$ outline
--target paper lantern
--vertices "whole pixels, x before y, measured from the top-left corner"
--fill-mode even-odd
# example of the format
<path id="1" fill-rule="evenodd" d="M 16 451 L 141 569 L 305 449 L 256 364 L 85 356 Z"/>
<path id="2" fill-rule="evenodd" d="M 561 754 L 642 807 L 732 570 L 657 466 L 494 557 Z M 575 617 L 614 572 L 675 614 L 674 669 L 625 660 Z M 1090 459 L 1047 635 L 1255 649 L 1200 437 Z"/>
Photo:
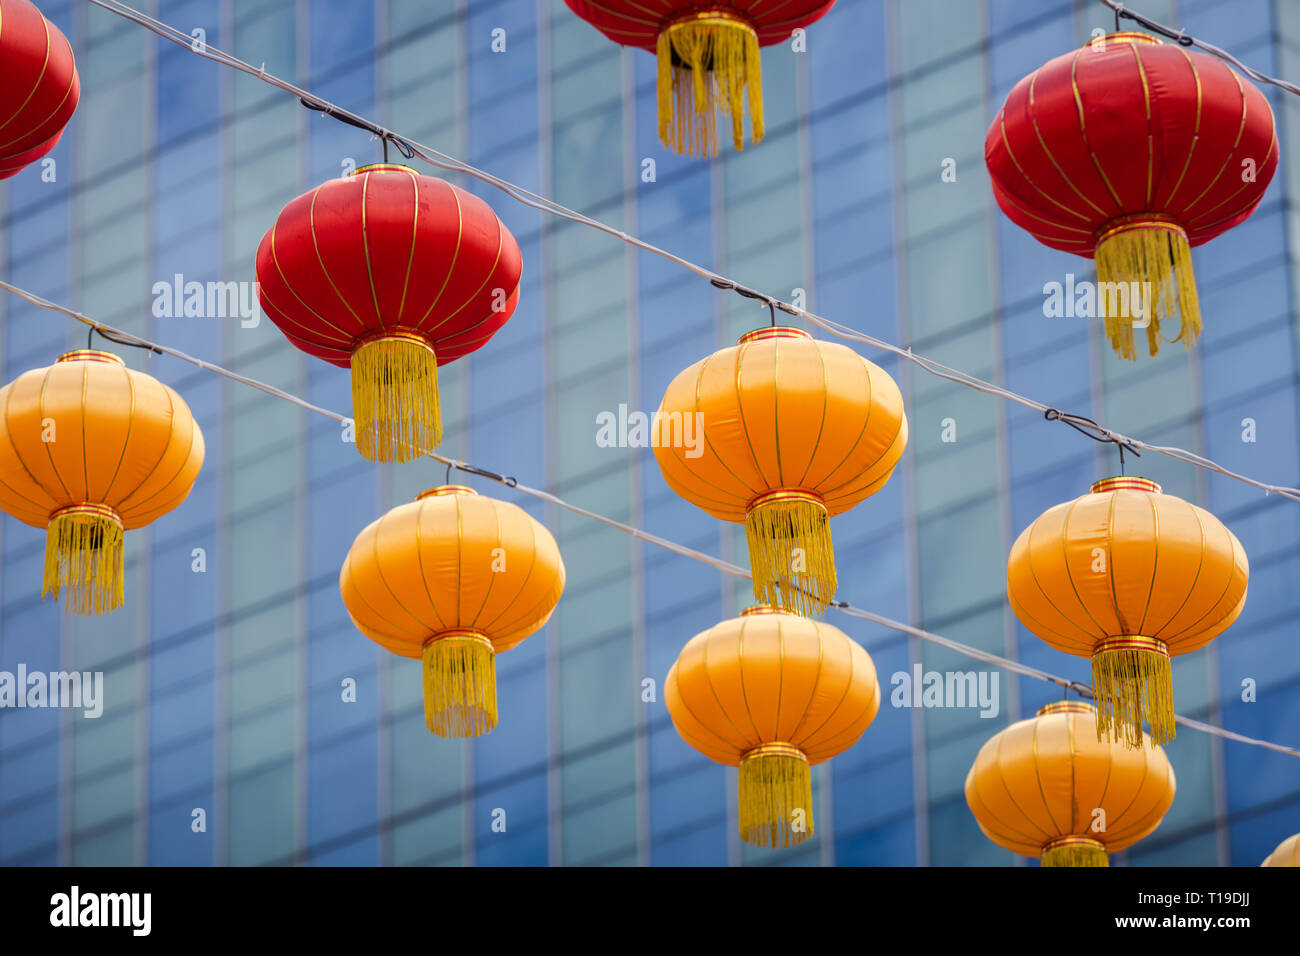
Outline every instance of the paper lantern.
<path id="1" fill-rule="evenodd" d="M 54 148 L 76 109 L 79 99 L 79 80 L 71 47 L 66 38 L 29 0 L 0 0 L 0 179 L 11 177 L 29 164 L 43 157 Z"/>
<path id="2" fill-rule="evenodd" d="M 432 733 L 445 737 L 470 737 L 489 733 L 498 722 L 494 659 L 546 625 L 564 589 L 565 571 L 557 545 L 548 530 L 515 505 L 478 495 L 468 487 L 448 485 L 426 491 L 413 502 L 396 507 L 364 529 L 356 538 L 340 571 L 340 592 L 351 619 L 360 632 L 394 654 L 423 660 L 426 724 Z"/>
<path id="3" fill-rule="evenodd" d="M 288 203 L 258 248 L 256 269 L 262 308 L 292 343 L 306 353 L 352 371 L 352 393 L 358 451 L 368 460 L 406 462 L 431 452 L 442 439 L 436 369 L 482 347 L 509 318 L 517 305 L 521 266 L 520 251 L 512 235 L 484 201 L 450 184 L 396 164 L 363 166 L 345 178 L 331 180 Z"/>
<path id="4" fill-rule="evenodd" d="M 801 843 L 813 835 L 811 767 L 851 748 L 877 714 L 881 694 L 872 660 L 865 650 L 835 627 L 760 605 L 695 636 L 683 649 L 669 672 L 664 688 L 665 703 L 677 732 L 689 745 L 713 761 L 739 768 L 740 839 L 760 847 L 784 847 Z"/>
<path id="5" fill-rule="evenodd" d="M 184 400 L 175 391 L 143 372 L 127 369 L 118 355 L 84 348 L 61 355 L 53 366 L 28 371 L 0 389 L 0 509 L 31 526 L 47 528 L 43 594 L 64 595 L 67 613 L 101 615 L 123 605 L 123 531 L 143 527 L 182 504 L 202 467 L 205 451 L 203 436 Z"/>
<path id="6" fill-rule="evenodd" d="M 815 340 L 798 328 L 778 327 L 758 329 L 679 374 L 669 386 L 657 414 L 651 441 L 665 482 L 677 493 L 718 519 L 746 524 L 755 600 L 808 614 L 821 612 L 833 597 L 837 583 L 829 521 L 876 492 L 887 481 L 904 450 L 908 434 L 901 393 L 890 375 L 846 346 Z"/>
<path id="7" fill-rule="evenodd" d="M 1026 628 L 1059 651 L 1092 658 L 1093 690 L 1099 705 L 1098 732 L 1109 732 L 1139 747 L 1144 719 L 1150 726 L 1152 739 L 1161 744 L 1175 737 L 1170 657 L 1200 649 L 1234 622 L 1244 606 L 1249 572 L 1247 557 L 1237 538 L 1211 514 L 1175 496 L 1163 494 L 1159 485 L 1147 478 L 1109 478 L 1092 484 L 1089 494 L 1049 509 L 1022 532 L 1012 549 L 1008 564 L 1008 593 L 1012 609 Z"/>
<path id="8" fill-rule="evenodd" d="M 1043 866 L 1108 866 L 1108 855 L 1131 846 L 1155 830 L 1174 801 L 1176 777 L 1164 750 L 1144 737 L 1140 748 L 1132 749 L 1098 737 L 1096 710 L 1083 702 L 1063 701 L 1041 708 L 1035 718 L 1016 722 L 991 738 L 981 748 L 966 779 L 964 796 L 984 835 L 998 845 L 1023 856 L 1040 858 Z"/>
<path id="9" fill-rule="evenodd" d="M 1124 32 L 1099 38 L 1075 52 L 1056 57 L 1016 84 L 987 134 L 984 152 L 995 197 L 1006 216 L 1045 245 L 1096 260 L 1099 300 L 1106 294 L 1106 332 L 1113 349 L 1122 358 L 1135 359 L 1134 329 L 1146 321 L 1148 351 L 1157 354 L 1162 322 L 1181 321 L 1176 339 L 1190 348 L 1202 325 L 1189 248 L 1206 242 L 1249 217 L 1259 203 L 1278 163 L 1278 142 L 1271 109 L 1263 94 L 1220 59 L 1144 34 Z M 1142 308 L 1133 307 L 1131 291 L 1141 295 Z"/>
<path id="10" fill-rule="evenodd" d="M 791 41 L 795 30 L 804 28 L 824 16 L 834 4 L 834 0 L 783 0 L 775 4 L 761 0 L 735 0 L 725 3 L 696 3 L 691 0 L 660 0 L 652 5 L 636 0 L 566 0 L 568 7 L 615 43 L 656 53 L 658 60 L 657 98 L 660 141 L 679 154 L 716 155 L 718 139 L 717 114 L 720 109 L 730 119 L 735 149 L 743 149 L 746 90 L 754 143 L 762 141 L 765 132 L 763 109 L 760 47 Z"/>
<path id="11" fill-rule="evenodd" d="M 1267 858 L 1262 862 L 1261 866 L 1270 867 L 1300 867 L 1300 833 L 1289 837 L 1281 842 Z"/>

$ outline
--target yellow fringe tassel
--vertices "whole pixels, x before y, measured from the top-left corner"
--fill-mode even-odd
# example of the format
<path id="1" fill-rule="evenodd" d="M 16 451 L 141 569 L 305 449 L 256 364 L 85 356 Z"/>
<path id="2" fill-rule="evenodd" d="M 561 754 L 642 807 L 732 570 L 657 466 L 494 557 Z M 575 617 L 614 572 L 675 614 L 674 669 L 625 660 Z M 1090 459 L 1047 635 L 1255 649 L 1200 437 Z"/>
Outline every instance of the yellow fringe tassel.
<path id="1" fill-rule="evenodd" d="M 441 439 L 440 407 L 437 380 L 437 362 L 433 348 L 420 336 L 408 333 L 390 333 L 365 341 L 354 351 L 351 362 L 353 406 L 358 450 L 366 460 L 382 462 L 414 460 L 436 449 Z"/>
<path id="2" fill-rule="evenodd" d="M 1149 323 L 1145 328 L 1149 355 L 1157 355 L 1161 339 L 1160 331 L 1162 320 L 1171 321 L 1177 314 L 1180 319 L 1179 335 L 1170 341 L 1182 341 L 1187 349 L 1201 336 L 1201 318 L 1189 243 L 1184 230 L 1172 224 L 1150 222 L 1147 226 L 1122 224 L 1104 233 L 1095 250 L 1098 285 L 1098 312 L 1104 315 L 1107 338 L 1114 352 L 1122 359 L 1136 359 L 1133 321 L 1144 316 Z M 1108 304 L 1116 306 L 1114 314 L 1109 314 Z M 1134 292 L 1138 297 L 1139 306 L 1135 309 Z M 1109 283 L 1124 283 L 1121 287 Z M 1115 289 L 1114 297 L 1107 293 Z"/>
<path id="3" fill-rule="evenodd" d="M 745 755 L 739 766 L 739 783 L 738 787 L 740 834 L 743 841 L 754 846 L 780 848 L 796 845 L 810 839 L 813 833 L 811 774 L 807 759 L 801 751 L 788 744 L 775 743 L 763 745 Z"/>
<path id="4" fill-rule="evenodd" d="M 1104 845 L 1095 840 L 1079 837 L 1070 837 L 1047 844 L 1044 848 L 1041 857 L 1041 866 L 1046 867 L 1109 867 L 1109 859 Z"/>
<path id="5" fill-rule="evenodd" d="M 65 613 L 81 615 L 104 615 L 124 604 L 124 576 L 123 525 L 113 510 L 103 505 L 87 504 L 63 509 L 52 516 L 47 528 L 44 575 L 42 597 L 50 595 L 57 599 L 65 592 Z"/>
<path id="6" fill-rule="evenodd" d="M 465 738 L 486 735 L 496 726 L 498 718 L 494 658 L 495 654 L 491 642 L 484 636 L 472 631 L 450 631 L 436 636 L 423 647 L 423 675 L 426 724 L 431 732 L 441 737 Z"/>
<path id="7" fill-rule="evenodd" d="M 822 613 L 833 597 L 838 586 L 827 511 L 821 501 L 807 493 L 782 491 L 764 495 L 751 504 L 746 517 L 746 528 L 755 599 L 761 604 L 773 605 L 806 616 Z"/>
<path id="8" fill-rule="evenodd" d="M 1170 660 L 1162 642 L 1147 638 L 1111 638 L 1098 644 L 1091 658 L 1093 691 L 1096 700 L 1098 741 L 1107 735 L 1133 749 L 1143 747 L 1142 722 L 1149 724 L 1151 740 L 1156 744 L 1163 744 L 1174 739 L 1175 731 Z"/>
<path id="9" fill-rule="evenodd" d="M 753 142 L 760 143 L 765 134 L 762 97 L 761 56 L 757 35 L 747 23 L 719 11 L 706 11 L 669 25 L 658 37 L 658 119 L 660 140 L 676 153 L 713 157 L 718 150 L 717 110 L 730 116 L 735 149 L 744 150 L 743 116 L 747 89 Z"/>

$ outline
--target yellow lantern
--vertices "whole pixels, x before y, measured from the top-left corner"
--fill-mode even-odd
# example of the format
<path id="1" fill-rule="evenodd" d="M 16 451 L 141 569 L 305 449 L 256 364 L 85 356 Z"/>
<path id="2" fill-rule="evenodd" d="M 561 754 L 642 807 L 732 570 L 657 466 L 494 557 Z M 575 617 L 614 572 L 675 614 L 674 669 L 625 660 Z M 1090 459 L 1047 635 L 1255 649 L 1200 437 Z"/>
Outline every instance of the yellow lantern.
<path id="1" fill-rule="evenodd" d="M 757 606 L 696 636 L 688 642 L 671 668 L 665 684 L 665 702 L 676 730 L 689 745 L 713 761 L 739 768 L 740 835 L 743 841 L 761 847 L 785 847 L 803 842 L 813 835 L 811 767 L 851 748 L 878 713 L 880 691 L 873 662 L 865 650 L 837 628 L 767 606 Z"/>
<path id="2" fill-rule="evenodd" d="M 1210 513 L 1175 496 L 1163 494 L 1160 485 L 1146 478 L 1120 477 L 1095 482 L 1086 496 L 1050 508 L 1019 535 L 1008 560 L 1008 596 L 1012 609 L 1024 626 L 1055 649 L 1092 659 L 1093 690 L 1098 704 L 1098 731 L 1140 746 L 1143 720 L 1149 723 L 1153 741 L 1164 744 L 1175 737 L 1170 657 L 1202 648 L 1235 621 L 1244 606 L 1249 572 L 1246 554 L 1237 538 Z"/>
<path id="3" fill-rule="evenodd" d="M 1300 834 L 1295 834 L 1282 841 L 1263 862 L 1260 866 L 1271 867 L 1300 867 Z"/>
<path id="4" fill-rule="evenodd" d="M 470 737 L 489 733 L 498 722 L 494 659 L 546 625 L 564 589 L 565 572 L 558 548 L 549 531 L 516 505 L 478 495 L 466 486 L 446 485 L 424 492 L 414 502 L 396 507 L 364 529 L 355 540 L 340 572 L 340 593 L 353 622 L 361 633 L 393 653 L 423 660 L 426 724 L 432 733 L 445 737 Z"/>
<path id="5" fill-rule="evenodd" d="M 1108 866 L 1108 855 L 1131 846 L 1155 830 L 1172 803 L 1176 787 L 1174 772 L 1163 750 L 1144 735 L 1141 747 L 1134 749 L 1097 737 L 1097 709 L 1081 701 L 1062 701 L 1041 708 L 1033 719 L 1019 721 L 998 733 L 982 746 L 966 779 L 964 796 L 982 831 L 992 842 L 1023 856 L 1040 858 L 1043 866 Z"/>

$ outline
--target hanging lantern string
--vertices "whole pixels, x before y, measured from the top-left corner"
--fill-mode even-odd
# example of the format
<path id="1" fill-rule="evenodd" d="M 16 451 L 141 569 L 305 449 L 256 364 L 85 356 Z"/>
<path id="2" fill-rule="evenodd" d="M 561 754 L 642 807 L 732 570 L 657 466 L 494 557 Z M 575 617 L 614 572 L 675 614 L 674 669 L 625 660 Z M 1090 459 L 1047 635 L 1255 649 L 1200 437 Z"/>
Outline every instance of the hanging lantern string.
<path id="1" fill-rule="evenodd" d="M 1049 408 L 1044 413 L 1045 420 L 1054 421 L 1061 421 L 1069 425 L 1082 434 L 1098 442 L 1114 444 L 1118 450 L 1120 462 L 1120 474 L 1125 475 L 1125 454 L 1126 450 L 1136 457 L 1141 457 L 1137 447 L 1133 440 L 1112 432 L 1091 419 L 1083 416 L 1062 412 L 1054 408 Z"/>
<path id="2" fill-rule="evenodd" d="M 436 453 L 428 453 L 428 457 L 452 469 L 485 478 L 609 527 L 645 543 L 708 565 L 733 578 L 751 579 L 749 570 L 566 501 L 551 493 L 522 484 L 517 479 Z M 122 344 L 136 345 L 182 360 L 199 368 L 256 389 L 341 424 L 350 423 L 348 417 L 308 401 L 278 388 L 132 334 L 94 321 L 84 315 L 0 280 L 0 287 L 37 307 L 56 312 L 93 327 L 101 336 L 106 332 L 123 340 Z M 1090 686 L 856 607 L 844 601 L 832 601 L 829 605 L 847 616 L 863 620 L 950 649 L 967 657 L 999 667 L 1010 672 L 1059 686 L 1090 700 L 1094 696 Z M 1176 723 L 1193 730 L 1300 758 L 1300 749 L 1252 738 L 1186 717 L 1175 716 Z"/>
<path id="3" fill-rule="evenodd" d="M 1268 75 L 1251 68 L 1221 48 L 1189 36 L 1182 30 L 1175 30 L 1129 8 L 1116 0 L 1099 0 L 1115 12 L 1116 32 L 1120 29 L 1119 23 L 1121 18 L 1134 21 L 1150 31 L 1172 40 L 1186 47 L 1195 47 L 1230 63 L 1242 72 L 1258 82 L 1270 84 L 1293 94 L 1300 95 L 1300 86 Z"/>
<path id="4" fill-rule="evenodd" d="M 752 289 L 617 228 L 587 216 L 413 140 L 405 138 L 267 72 L 264 64 L 258 68 L 207 44 L 195 45 L 192 36 L 115 0 L 87 0 L 93 4 L 141 26 L 191 52 L 257 78 L 298 98 L 304 105 L 391 142 L 403 144 L 414 156 L 440 169 L 462 173 L 495 187 L 519 202 L 536 210 L 601 231 L 641 250 L 662 257 L 710 281 L 714 286 L 768 303 L 774 319 L 776 309 L 804 320 L 838 338 L 859 343 L 896 355 L 932 375 L 1044 413 L 1050 406 L 920 355 L 907 348 L 884 341 Z M 1276 494 L 1300 502 L 1300 489 L 1265 483 L 1228 469 L 1211 460 L 1181 448 L 1151 444 L 1105 429 L 1107 433 L 1124 440 L 1127 448 L 1149 450 L 1250 485 L 1269 494 Z"/>

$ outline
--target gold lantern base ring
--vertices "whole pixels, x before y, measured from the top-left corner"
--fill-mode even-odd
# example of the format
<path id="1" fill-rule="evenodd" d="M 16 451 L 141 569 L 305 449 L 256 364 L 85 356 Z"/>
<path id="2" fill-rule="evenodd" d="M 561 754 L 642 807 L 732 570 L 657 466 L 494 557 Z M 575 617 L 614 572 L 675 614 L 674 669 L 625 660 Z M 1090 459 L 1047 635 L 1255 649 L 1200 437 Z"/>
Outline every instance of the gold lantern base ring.
<path id="1" fill-rule="evenodd" d="M 1180 318 L 1179 336 L 1167 341 L 1182 342 L 1189 348 L 1201 333 L 1201 318 L 1188 237 L 1182 226 L 1168 217 L 1144 214 L 1116 218 L 1099 231 L 1094 254 L 1097 272 L 1097 313 L 1104 316 L 1107 339 L 1120 359 L 1135 359 L 1134 329 L 1144 329 L 1150 356 L 1159 353 L 1161 323 Z"/>
<path id="2" fill-rule="evenodd" d="M 1163 745 L 1175 736 L 1170 657 L 1166 644 L 1158 639 L 1135 635 L 1107 638 L 1095 645 L 1091 658 L 1093 691 L 1096 699 L 1098 741 L 1106 735 L 1133 748 L 1143 747 L 1143 721 L 1149 725 L 1151 741 Z"/>
<path id="3" fill-rule="evenodd" d="M 658 73 L 657 86 L 659 135 L 662 142 L 676 153 L 712 157 L 718 152 L 717 110 L 721 110 L 730 117 L 734 147 L 742 151 L 744 142 L 743 118 L 747 91 L 753 141 L 760 142 L 764 136 L 760 44 L 753 26 L 733 12 L 718 10 L 696 10 L 663 26 L 657 40 Z"/>
<path id="4" fill-rule="evenodd" d="M 809 762 L 802 751 L 787 743 L 775 742 L 761 745 L 745 754 L 739 765 L 738 796 L 741 840 L 754 846 L 780 848 L 800 844 L 813 836 L 811 774 Z"/>
<path id="5" fill-rule="evenodd" d="M 782 490 L 764 494 L 749 503 L 745 521 L 754 595 L 757 603 L 777 606 L 806 616 L 821 613 L 834 597 L 837 581 L 828 512 L 821 498 L 809 492 Z"/>
<path id="6" fill-rule="evenodd" d="M 425 643 L 423 650 L 423 676 L 426 725 L 432 733 L 441 737 L 464 738 L 485 735 L 496 726 L 498 717 L 495 672 L 495 650 L 487 636 L 473 629 L 456 629 L 437 633 Z"/>
<path id="7" fill-rule="evenodd" d="M 367 460 L 381 462 L 404 462 L 417 459 L 436 449 L 441 440 L 441 427 L 436 355 L 430 342 L 423 336 L 413 332 L 389 330 L 362 339 L 354 349 L 351 360 L 353 409 L 358 451 Z"/>
<path id="8" fill-rule="evenodd" d="M 103 615 L 121 606 L 124 601 L 124 526 L 118 514 L 109 506 L 88 503 L 65 507 L 51 514 L 47 528 L 44 574 L 42 596 L 64 597 L 66 613 L 82 615 Z"/>
<path id="9" fill-rule="evenodd" d="M 1043 848 L 1041 856 L 1041 866 L 1046 867 L 1109 867 L 1109 862 L 1107 851 L 1101 842 L 1091 838 L 1079 836 L 1068 836 L 1047 843 Z"/>

